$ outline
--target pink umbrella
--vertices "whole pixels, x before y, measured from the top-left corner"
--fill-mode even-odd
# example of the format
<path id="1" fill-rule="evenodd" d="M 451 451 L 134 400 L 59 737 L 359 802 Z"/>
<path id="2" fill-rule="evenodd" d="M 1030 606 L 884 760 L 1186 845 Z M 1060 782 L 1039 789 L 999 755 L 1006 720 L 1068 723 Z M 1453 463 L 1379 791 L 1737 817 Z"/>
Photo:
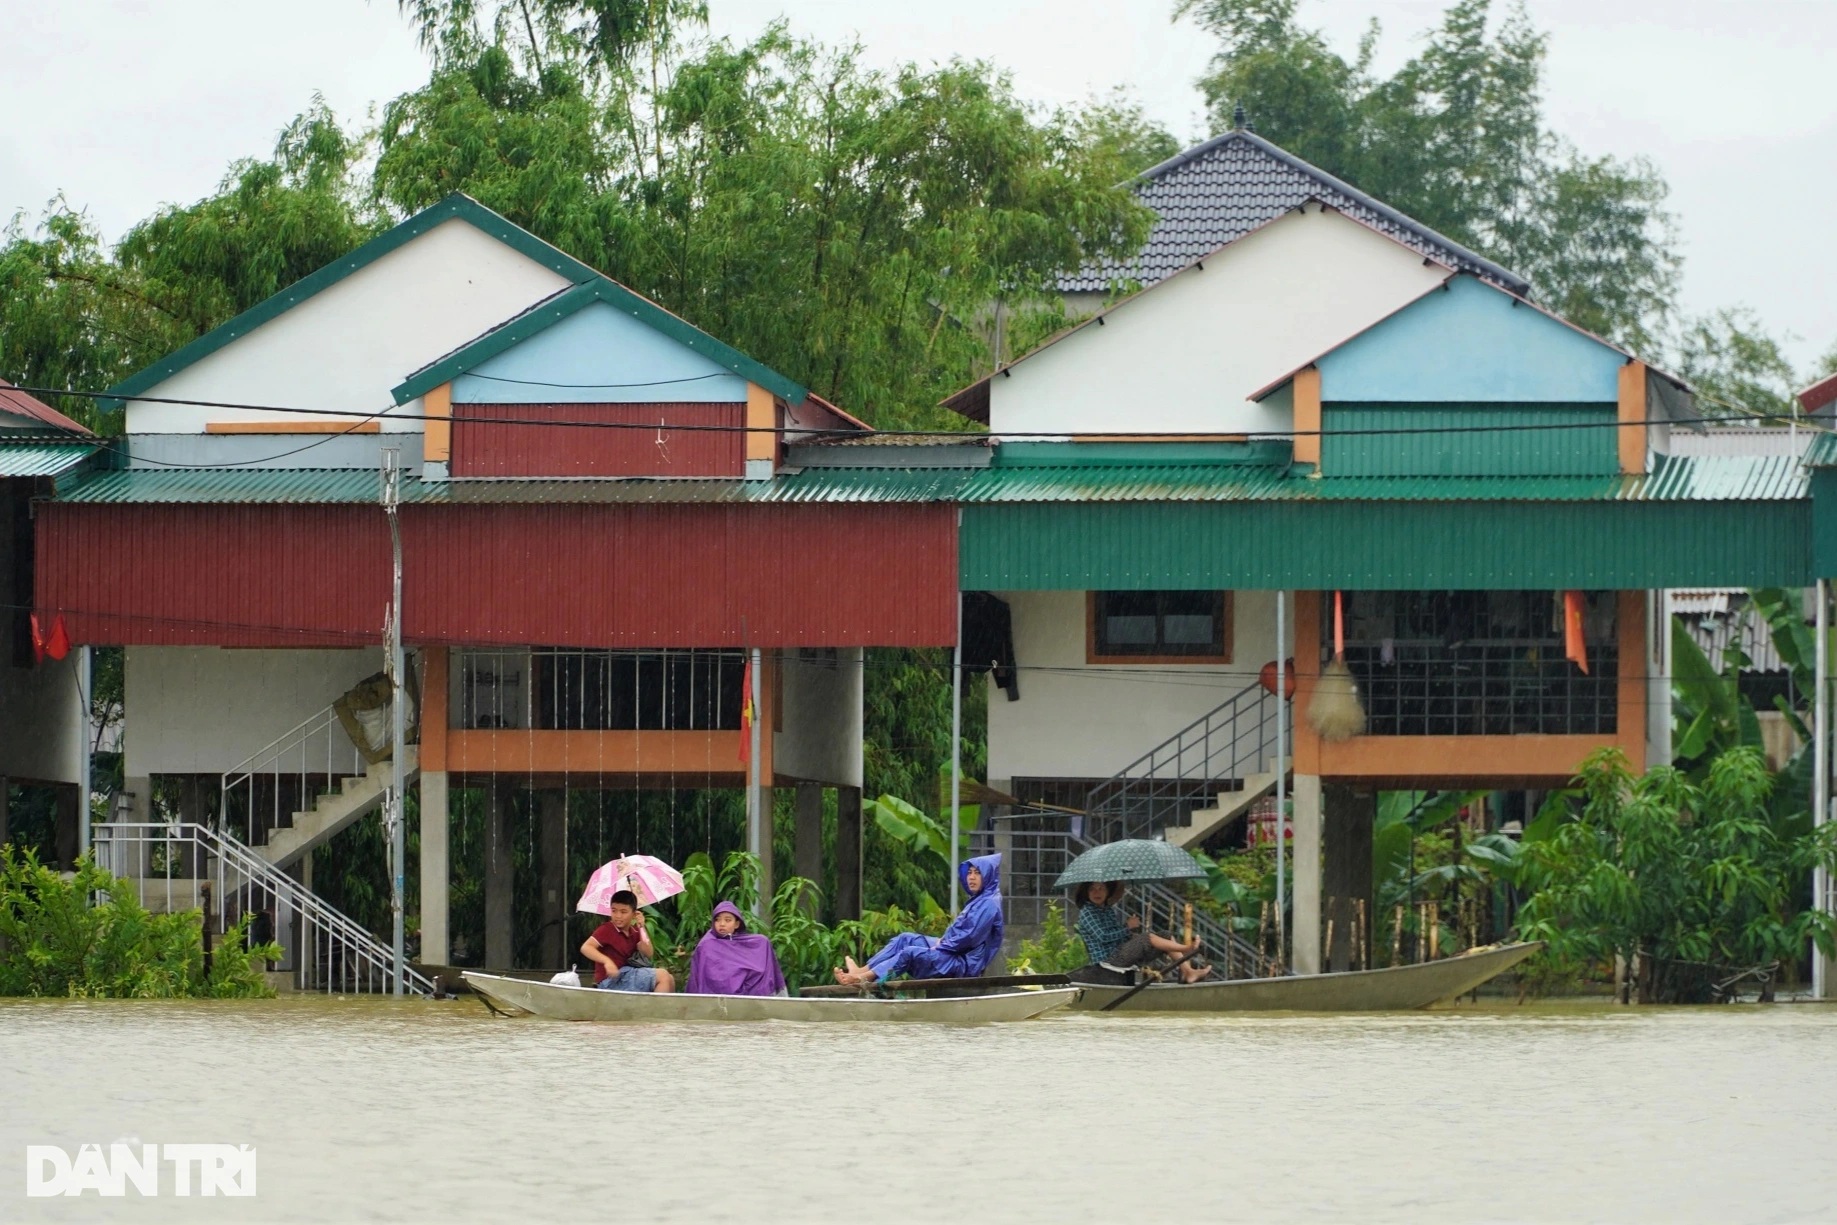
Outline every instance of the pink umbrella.
<path id="1" fill-rule="evenodd" d="M 604 915 L 609 913 L 612 895 L 619 890 L 631 890 L 636 896 L 640 906 L 649 906 L 682 892 L 685 887 L 681 874 L 659 859 L 644 855 L 631 855 L 606 863 L 593 872 L 577 905 L 578 911 Z"/>

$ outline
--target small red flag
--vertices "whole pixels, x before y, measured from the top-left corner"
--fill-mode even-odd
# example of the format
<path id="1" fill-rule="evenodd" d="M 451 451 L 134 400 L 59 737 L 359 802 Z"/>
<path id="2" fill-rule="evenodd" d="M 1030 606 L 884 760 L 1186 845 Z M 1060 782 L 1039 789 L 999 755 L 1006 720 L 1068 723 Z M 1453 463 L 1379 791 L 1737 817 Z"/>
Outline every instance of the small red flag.
<path id="1" fill-rule="evenodd" d="M 741 699 L 741 734 L 739 753 L 739 760 L 743 763 L 750 762 L 750 733 L 755 717 L 752 683 L 752 668 L 749 662 L 743 669 L 743 679 Z"/>
<path id="2" fill-rule="evenodd" d="M 30 619 L 34 651 L 36 662 L 42 663 L 47 656 L 54 660 L 61 660 L 67 657 L 71 643 L 63 614 L 59 612 L 55 616 L 49 634 L 43 632 L 40 620 L 36 613 L 31 614 Z"/>

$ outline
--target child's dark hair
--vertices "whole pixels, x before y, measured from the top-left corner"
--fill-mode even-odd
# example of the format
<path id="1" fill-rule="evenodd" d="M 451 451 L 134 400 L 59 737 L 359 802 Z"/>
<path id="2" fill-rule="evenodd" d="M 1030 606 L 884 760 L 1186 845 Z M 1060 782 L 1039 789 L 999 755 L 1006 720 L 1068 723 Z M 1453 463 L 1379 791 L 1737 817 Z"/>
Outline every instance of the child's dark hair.
<path id="1" fill-rule="evenodd" d="M 610 900 L 610 904 L 622 904 L 637 910 L 639 904 L 635 894 L 629 890 L 619 890 L 613 894 Z"/>

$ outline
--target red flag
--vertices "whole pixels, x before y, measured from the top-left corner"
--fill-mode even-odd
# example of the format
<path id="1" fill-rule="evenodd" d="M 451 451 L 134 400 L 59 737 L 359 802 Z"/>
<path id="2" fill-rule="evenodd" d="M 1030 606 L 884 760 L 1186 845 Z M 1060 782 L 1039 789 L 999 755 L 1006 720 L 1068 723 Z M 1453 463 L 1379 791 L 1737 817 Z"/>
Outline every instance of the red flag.
<path id="1" fill-rule="evenodd" d="M 752 683 L 752 668 L 749 662 L 743 669 L 743 679 L 741 699 L 741 731 L 739 759 L 742 763 L 750 762 L 750 752 L 751 730 L 755 716 Z"/>
<path id="2" fill-rule="evenodd" d="M 1578 590 L 1566 590 L 1564 594 L 1565 655 L 1567 659 L 1575 664 L 1583 674 L 1589 674 L 1583 622 L 1584 606 L 1584 593 Z"/>
<path id="3" fill-rule="evenodd" d="M 68 655 L 71 643 L 63 613 L 59 612 L 55 618 L 45 645 L 45 653 L 54 660 L 62 660 Z"/>

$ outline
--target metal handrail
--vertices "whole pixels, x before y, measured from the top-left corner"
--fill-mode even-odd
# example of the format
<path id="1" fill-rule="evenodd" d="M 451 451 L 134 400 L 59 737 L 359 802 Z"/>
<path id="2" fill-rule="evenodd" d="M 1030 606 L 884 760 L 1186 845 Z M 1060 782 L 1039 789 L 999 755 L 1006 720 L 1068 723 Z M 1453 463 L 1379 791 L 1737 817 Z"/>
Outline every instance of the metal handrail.
<path id="1" fill-rule="evenodd" d="M 234 916 L 264 909 L 264 904 L 299 914 L 302 936 L 292 953 L 297 984 L 303 989 L 319 984 L 328 993 L 340 984 L 352 991 L 389 991 L 394 971 L 394 951 L 357 923 L 226 832 L 193 822 L 108 822 L 93 827 L 97 864 L 145 892 L 145 882 L 166 879 L 168 909 L 189 890 L 191 904 L 203 910 L 207 903 L 222 932 L 231 926 Z M 431 996 L 435 988 L 431 980 L 411 968 L 404 968 L 405 991 Z M 189 876 L 174 877 L 173 865 L 188 855 L 192 867 Z M 163 849 L 164 868 L 155 873 L 153 851 Z M 203 885 L 215 886 L 206 895 Z"/>
<path id="2" fill-rule="evenodd" d="M 1216 802 L 1205 790 L 1222 783 L 1267 770 L 1276 759 L 1278 719 L 1283 722 L 1285 732 L 1292 730 L 1291 703 L 1278 700 L 1259 684 L 1241 690 L 1166 739 L 1087 793 L 1085 808 L 1100 842 L 1129 837 L 1155 837 L 1168 826 L 1185 823 L 1195 805 Z"/>
<path id="3" fill-rule="evenodd" d="M 231 796 L 241 787 L 247 792 L 243 833 L 249 843 L 255 843 L 256 776 L 272 776 L 272 830 L 281 828 L 283 778 L 297 778 L 298 811 L 310 810 L 318 795 L 332 792 L 345 758 L 337 743 L 343 728 L 334 703 L 308 717 L 222 775 L 219 819 L 227 834 Z M 350 745 L 350 776 L 365 774 L 367 767 L 360 750 L 345 737 L 345 742 Z M 324 739 L 324 770 L 317 770 L 319 764 L 316 740 Z M 323 776 L 324 791 L 308 794 L 309 783 Z"/>

